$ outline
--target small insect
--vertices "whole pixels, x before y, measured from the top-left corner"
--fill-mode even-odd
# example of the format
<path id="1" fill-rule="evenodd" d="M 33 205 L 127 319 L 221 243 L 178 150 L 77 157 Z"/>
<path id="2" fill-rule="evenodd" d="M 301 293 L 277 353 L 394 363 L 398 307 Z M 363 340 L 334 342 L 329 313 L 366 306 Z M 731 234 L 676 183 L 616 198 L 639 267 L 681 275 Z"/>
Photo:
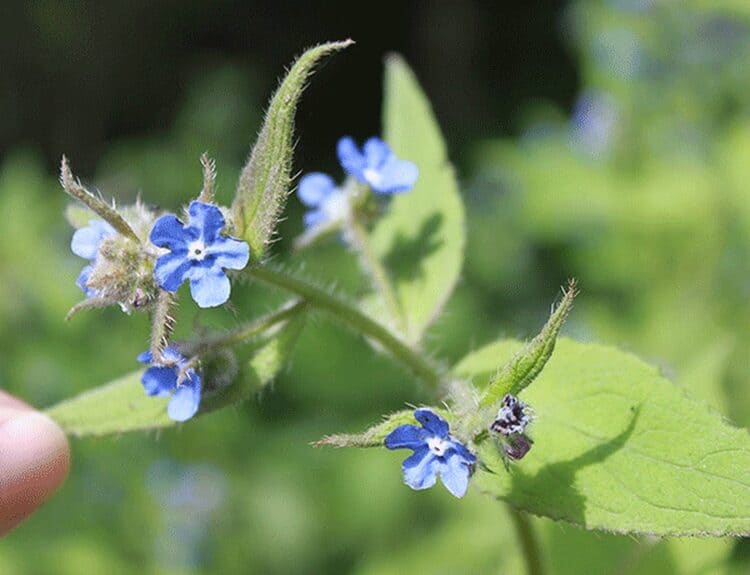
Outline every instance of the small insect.
<path id="1" fill-rule="evenodd" d="M 512 394 L 505 394 L 502 406 L 498 411 L 497 417 L 490 426 L 491 431 L 507 436 L 518 434 L 522 434 L 531 420 L 528 414 L 525 411 L 527 405 Z"/>
<path id="2" fill-rule="evenodd" d="M 501 435 L 503 452 L 509 459 L 520 460 L 526 455 L 533 445 L 533 441 L 524 433 L 527 426 L 531 421 L 531 417 L 526 411 L 526 404 L 511 394 L 506 394 L 503 399 L 502 405 L 497 414 L 496 418 L 489 427 L 491 431 Z"/>

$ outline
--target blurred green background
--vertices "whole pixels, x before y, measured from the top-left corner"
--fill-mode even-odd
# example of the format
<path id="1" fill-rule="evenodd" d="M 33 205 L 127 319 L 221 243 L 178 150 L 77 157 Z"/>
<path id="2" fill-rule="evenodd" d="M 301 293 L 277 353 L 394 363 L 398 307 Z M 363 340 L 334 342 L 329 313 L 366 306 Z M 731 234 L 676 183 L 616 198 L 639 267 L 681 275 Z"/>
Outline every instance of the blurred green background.
<path id="1" fill-rule="evenodd" d="M 566 277 L 577 276 L 583 290 L 566 330 L 574 338 L 614 343 L 660 366 L 678 384 L 742 427 L 750 424 L 750 73 L 750 6 L 743 0 L 609 0 L 562 3 L 382 2 L 366 11 L 356 2 L 117 2 L 4 2 L 0 28 L 0 215 L 0 387 L 42 407 L 134 369 L 134 357 L 147 346 L 147 319 L 112 310 L 83 314 L 66 324 L 64 314 L 82 295 L 73 283 L 83 263 L 68 251 L 72 232 L 61 216 L 67 202 L 55 180 L 59 157 L 66 152 L 77 174 L 125 204 L 141 193 L 146 200 L 173 209 L 200 190 L 199 154 L 207 149 L 218 161 L 220 199 L 228 201 L 276 80 L 296 53 L 317 41 L 354 37 L 358 45 L 332 60 L 315 76 L 299 110 L 296 168 L 336 172 L 334 144 L 342 133 L 362 138 L 378 132 L 383 54 L 395 50 L 407 56 L 431 98 L 460 174 L 469 219 L 467 260 L 457 292 L 427 338 L 430 351 L 450 361 L 499 336 L 529 337 L 540 326 Z M 0 544 L 0 573 L 6 575 L 251 573 L 274 574 L 520 573 L 524 571 L 513 526 L 503 506 L 472 492 L 459 502 L 440 488 L 414 494 L 400 482 L 401 452 L 312 450 L 308 443 L 330 432 L 360 430 L 384 413 L 426 398 L 413 379 L 362 342 L 321 317 L 308 324 L 290 366 L 257 400 L 161 433 L 74 441 L 71 478 L 53 501 Z M 534 522 L 545 549 L 543 560 L 550 574 L 644 573 L 750 573 L 750 544 L 745 540 L 660 541 L 586 532 L 542 519 Z M 233 308 L 197 313 L 191 304 L 180 308 L 178 336 L 188 336 L 196 324 L 227 326 L 271 310 L 281 297 L 258 287 L 237 288 Z M 309 273 L 356 294 L 364 289 L 353 259 L 334 241 L 301 256 Z M 290 242 L 301 230 L 301 208 L 293 197 L 274 250 L 279 260 L 290 260 Z"/>

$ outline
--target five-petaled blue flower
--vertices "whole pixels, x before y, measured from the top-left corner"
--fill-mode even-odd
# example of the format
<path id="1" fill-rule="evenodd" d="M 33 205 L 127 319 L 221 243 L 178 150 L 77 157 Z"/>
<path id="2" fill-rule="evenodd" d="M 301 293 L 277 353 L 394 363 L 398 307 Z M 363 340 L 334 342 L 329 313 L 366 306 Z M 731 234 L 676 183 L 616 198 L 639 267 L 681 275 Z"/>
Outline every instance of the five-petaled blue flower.
<path id="1" fill-rule="evenodd" d="M 163 397 L 173 395 L 168 404 L 167 411 L 170 418 L 176 421 L 183 422 L 193 417 L 199 408 L 201 397 L 201 376 L 192 368 L 185 370 L 183 381 L 178 382 L 178 378 L 187 361 L 173 346 L 168 346 L 162 353 L 164 361 L 162 364 L 154 364 L 145 371 L 141 379 L 144 389 L 148 395 Z M 149 350 L 140 354 L 137 359 L 140 363 L 153 364 L 153 355 Z"/>
<path id="2" fill-rule="evenodd" d="M 411 190 L 415 184 L 419 174 L 417 166 L 412 162 L 398 159 L 394 153 L 384 141 L 376 137 L 368 138 L 361 151 L 351 137 L 344 137 L 337 143 L 337 153 L 340 162 L 345 171 L 362 183 L 368 184 L 374 192 L 381 194 L 388 194 L 404 192 Z"/>
<path id="3" fill-rule="evenodd" d="M 326 223 L 331 223 L 344 220 L 349 216 L 350 208 L 350 199 L 345 191 L 337 187 L 333 180 L 327 174 L 315 172 L 305 175 L 300 181 L 297 193 L 303 204 L 311 209 L 304 216 L 304 224 L 306 228 L 314 227 Z"/>
<path id="4" fill-rule="evenodd" d="M 229 280 L 224 271 L 225 268 L 238 270 L 245 267 L 249 259 L 249 245 L 241 240 L 220 234 L 226 223 L 220 209 L 214 205 L 193 201 L 188 208 L 189 221 L 186 226 L 173 214 L 164 215 L 156 221 L 150 235 L 151 242 L 156 246 L 168 249 L 170 253 L 160 256 L 157 261 L 154 272 L 155 279 L 159 286 L 166 291 L 175 292 L 185 280 L 189 280 L 192 297 L 201 308 L 213 307 L 223 304 L 228 300 L 231 288 Z"/>
<path id="5" fill-rule="evenodd" d="M 422 427 L 406 424 L 395 429 L 384 439 L 385 446 L 389 449 L 409 448 L 415 452 L 403 462 L 403 479 L 408 486 L 416 490 L 426 489 L 434 485 L 438 475 L 449 492 L 459 498 L 464 496 L 467 490 L 469 479 L 477 459 L 465 446 L 449 434 L 449 424 L 434 412 L 428 409 L 417 409 L 414 413 L 415 418 L 421 423 Z"/>
<path id="6" fill-rule="evenodd" d="M 112 226 L 103 220 L 91 220 L 88 226 L 76 230 L 72 238 L 71 245 L 71 249 L 74 254 L 80 257 L 87 259 L 91 262 L 83 268 L 76 281 L 76 285 L 81 288 L 87 298 L 97 297 L 97 291 L 87 285 L 92 270 L 100 248 L 102 241 L 106 238 L 117 233 Z"/>

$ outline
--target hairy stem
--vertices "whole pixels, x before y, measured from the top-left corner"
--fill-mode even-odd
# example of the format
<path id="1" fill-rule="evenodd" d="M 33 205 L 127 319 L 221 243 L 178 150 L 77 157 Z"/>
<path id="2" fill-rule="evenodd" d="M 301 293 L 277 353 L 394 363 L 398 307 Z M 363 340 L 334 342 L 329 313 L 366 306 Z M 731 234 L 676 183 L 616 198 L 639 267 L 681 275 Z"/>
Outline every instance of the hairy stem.
<path id="1" fill-rule="evenodd" d="M 244 342 L 265 332 L 275 326 L 294 317 L 303 311 L 307 306 L 306 301 L 296 301 L 284 306 L 280 309 L 243 325 L 229 332 L 198 342 L 190 352 L 190 355 L 199 356 L 215 349 Z"/>
<path id="2" fill-rule="evenodd" d="M 355 213 L 347 222 L 350 240 L 358 255 L 364 269 L 370 276 L 375 289 L 383 299 L 392 319 L 396 324 L 400 332 L 404 333 L 406 329 L 403 313 L 388 273 L 382 263 L 372 249 L 367 231 Z"/>
<path id="3" fill-rule="evenodd" d="M 541 559 L 541 549 L 535 533 L 527 515 L 523 512 L 512 507 L 508 506 L 509 513 L 513 521 L 526 565 L 527 575 L 543 575 L 544 571 Z"/>
<path id="4" fill-rule="evenodd" d="M 206 154 L 208 153 L 203 153 L 200 158 L 200 162 L 202 167 L 203 179 L 203 186 L 198 198 L 198 201 L 206 203 L 215 203 L 216 162 Z"/>
<path id="5" fill-rule="evenodd" d="M 349 304 L 331 295 L 322 289 L 298 278 L 265 266 L 257 266 L 245 270 L 249 276 L 265 283 L 292 293 L 305 300 L 313 307 L 328 313 L 331 317 L 340 321 L 354 331 L 376 342 L 417 376 L 431 387 L 438 388 L 443 382 L 443 372 L 419 352 L 411 347 L 388 329 Z"/>
<path id="6" fill-rule="evenodd" d="M 174 320 L 171 314 L 171 308 L 175 302 L 175 298 L 173 294 L 164 290 L 160 290 L 153 308 L 151 319 L 152 326 L 151 327 L 150 348 L 153 362 L 159 364 L 164 363 L 163 351 L 167 347 L 174 325 Z"/>

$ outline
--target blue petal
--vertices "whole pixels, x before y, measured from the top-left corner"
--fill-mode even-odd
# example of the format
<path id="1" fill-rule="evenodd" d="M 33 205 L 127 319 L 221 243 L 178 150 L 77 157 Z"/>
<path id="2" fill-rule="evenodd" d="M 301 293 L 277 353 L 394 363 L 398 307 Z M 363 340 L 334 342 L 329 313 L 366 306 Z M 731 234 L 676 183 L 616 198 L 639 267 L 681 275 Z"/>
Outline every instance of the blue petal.
<path id="1" fill-rule="evenodd" d="M 215 205 L 194 201 L 189 205 L 190 226 L 199 229 L 202 240 L 208 245 L 214 242 L 226 223 L 223 215 L 220 209 Z"/>
<path id="2" fill-rule="evenodd" d="M 470 469 L 459 455 L 455 454 L 448 458 L 446 462 L 440 465 L 439 473 L 442 482 L 449 492 L 456 497 L 460 498 L 464 496 L 467 490 L 469 481 Z"/>
<path id="3" fill-rule="evenodd" d="M 225 273 L 220 270 L 217 272 L 213 268 L 192 276 L 190 281 L 191 295 L 200 308 L 216 307 L 224 303 L 228 300 L 231 289 L 230 282 Z"/>
<path id="4" fill-rule="evenodd" d="M 193 265 L 192 261 L 186 257 L 185 253 L 169 253 L 159 257 L 156 262 L 154 270 L 154 277 L 158 285 L 163 289 L 174 293 L 180 286 L 187 279 Z"/>
<path id="5" fill-rule="evenodd" d="M 182 356 L 174 345 L 169 345 L 163 350 L 162 355 L 165 360 L 169 362 L 176 363 L 180 365 L 186 361 L 186 359 L 183 355 Z"/>
<path id="6" fill-rule="evenodd" d="M 317 172 L 305 175 L 300 181 L 297 192 L 298 197 L 303 204 L 309 207 L 317 207 L 332 193 L 336 191 L 336 185 L 332 178 L 326 174 Z"/>
<path id="7" fill-rule="evenodd" d="M 187 359 L 182 355 L 180 354 L 175 345 L 169 344 L 162 352 L 162 356 L 170 365 L 175 364 L 179 365 L 184 363 Z M 151 350 L 146 350 L 137 356 L 137 361 L 143 363 L 150 364 L 154 362 Z"/>
<path id="8" fill-rule="evenodd" d="M 141 381 L 147 394 L 151 396 L 168 396 L 177 384 L 177 370 L 175 367 L 159 366 L 153 366 L 146 370 L 142 376 Z"/>
<path id="9" fill-rule="evenodd" d="M 449 428 L 449 424 L 442 418 L 430 409 L 417 409 L 414 413 L 415 417 L 427 431 L 440 438 L 444 439 L 448 436 Z"/>
<path id="10" fill-rule="evenodd" d="M 74 234 L 71 241 L 71 249 L 74 254 L 80 257 L 91 260 L 95 259 L 102 241 L 106 236 L 116 234 L 114 229 L 107 223 L 101 220 L 91 220 L 88 226 L 77 230 Z"/>
<path id="11" fill-rule="evenodd" d="M 427 434 L 425 430 L 419 427 L 412 425 L 401 425 L 395 429 L 385 438 L 384 443 L 388 449 L 394 449 L 407 448 L 415 450 L 425 445 L 426 436 Z"/>
<path id="12" fill-rule="evenodd" d="M 367 140 L 363 147 L 364 154 L 366 159 L 367 167 L 375 169 L 379 169 L 391 158 L 395 158 L 395 156 L 388 145 L 384 141 L 377 137 L 372 137 Z"/>
<path id="13" fill-rule="evenodd" d="M 91 298 L 97 296 L 97 290 L 96 290 L 87 286 L 90 274 L 93 269 L 93 265 L 86 265 L 81 271 L 76 281 L 76 285 L 83 291 L 87 298 Z"/>
<path id="14" fill-rule="evenodd" d="M 168 214 L 159 218 L 155 223 L 150 234 L 150 240 L 155 246 L 166 248 L 174 252 L 187 252 L 187 243 L 195 239 L 190 232 L 186 230 L 174 214 Z"/>
<path id="15" fill-rule="evenodd" d="M 437 477 L 437 471 L 440 464 L 438 459 L 430 452 L 429 448 L 425 446 L 419 449 L 411 456 L 404 461 L 402 465 L 403 473 L 403 479 L 406 485 L 416 490 L 427 489 L 435 484 Z"/>
<path id="16" fill-rule="evenodd" d="M 451 443 L 451 449 L 461 458 L 468 464 L 472 464 L 476 462 L 477 459 L 475 455 L 472 453 L 460 442 L 451 437 L 450 439 Z"/>
<path id="17" fill-rule="evenodd" d="M 380 176 L 377 180 L 369 182 L 375 192 L 383 194 L 405 192 L 411 190 L 414 186 L 418 178 L 419 172 L 417 166 L 412 162 L 398 159 L 394 157 L 381 167 Z"/>
<path id="18" fill-rule="evenodd" d="M 244 241 L 230 237 L 224 236 L 218 236 L 212 244 L 207 249 L 207 254 L 215 256 L 215 265 L 221 268 L 225 268 L 239 270 L 244 268 L 247 264 L 249 260 L 249 245 Z"/>
<path id="19" fill-rule="evenodd" d="M 198 374 L 190 370 L 188 379 L 183 384 L 179 385 L 168 405 L 167 412 L 170 418 L 181 423 L 193 417 L 198 410 L 200 404 L 201 394 L 201 379 Z"/>
<path id="20" fill-rule="evenodd" d="M 309 228 L 318 226 L 324 224 L 328 219 L 328 218 L 324 211 L 320 209 L 315 210 L 310 210 L 304 214 L 303 220 L 305 228 Z"/>
<path id="21" fill-rule="evenodd" d="M 345 171 L 359 180 L 363 181 L 363 170 L 367 167 L 365 158 L 358 148 L 352 137 L 342 137 L 337 144 L 337 153 L 339 161 Z"/>

